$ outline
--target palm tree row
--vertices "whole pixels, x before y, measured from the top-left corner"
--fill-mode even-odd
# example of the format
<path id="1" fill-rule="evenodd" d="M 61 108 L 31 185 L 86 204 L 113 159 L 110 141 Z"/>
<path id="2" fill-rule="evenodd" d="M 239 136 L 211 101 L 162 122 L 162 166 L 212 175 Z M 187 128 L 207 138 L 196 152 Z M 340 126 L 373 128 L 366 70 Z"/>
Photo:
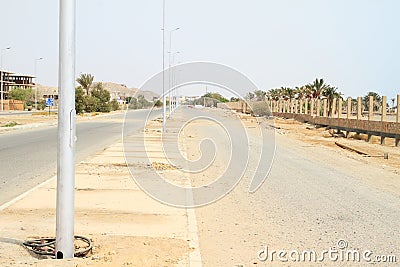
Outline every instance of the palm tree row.
<path id="1" fill-rule="evenodd" d="M 293 88 L 287 87 L 283 87 L 276 89 L 272 89 L 267 92 L 267 98 L 270 100 L 290 100 L 295 99 L 299 100 L 306 99 L 319 99 L 326 98 L 328 103 L 328 109 L 331 110 L 332 105 L 334 98 L 340 98 L 342 94 L 338 90 L 338 88 L 325 83 L 323 79 L 317 79 L 313 83 L 309 83 L 309 84 L 298 87 Z"/>
<path id="2" fill-rule="evenodd" d="M 335 98 L 341 97 L 342 94 L 339 92 L 337 87 L 334 87 L 325 83 L 323 79 L 319 79 L 317 78 L 314 82 L 309 84 L 298 87 L 293 88 L 287 87 L 283 87 L 275 89 L 272 89 L 267 92 L 267 98 L 270 100 L 278 100 L 282 99 L 286 100 L 299 99 L 297 100 L 304 99 L 312 99 L 310 98 L 318 99 L 327 98 L 329 103 L 329 100 L 333 100 Z"/>

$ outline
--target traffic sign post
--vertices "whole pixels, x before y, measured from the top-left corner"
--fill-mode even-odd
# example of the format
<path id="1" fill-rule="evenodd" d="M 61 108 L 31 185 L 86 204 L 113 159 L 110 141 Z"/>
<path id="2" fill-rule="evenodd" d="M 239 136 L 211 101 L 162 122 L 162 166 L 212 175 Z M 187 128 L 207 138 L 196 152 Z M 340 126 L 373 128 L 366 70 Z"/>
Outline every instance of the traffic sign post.
<path id="1" fill-rule="evenodd" d="M 49 115 L 50 117 L 51 107 L 55 106 L 54 105 L 54 99 L 52 98 L 47 98 L 46 101 L 46 105 L 49 109 Z"/>

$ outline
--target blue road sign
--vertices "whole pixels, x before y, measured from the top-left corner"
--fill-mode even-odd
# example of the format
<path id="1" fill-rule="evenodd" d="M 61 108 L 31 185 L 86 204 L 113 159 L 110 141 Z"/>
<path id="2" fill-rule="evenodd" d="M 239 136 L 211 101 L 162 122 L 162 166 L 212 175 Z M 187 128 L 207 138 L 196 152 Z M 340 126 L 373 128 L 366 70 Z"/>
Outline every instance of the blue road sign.
<path id="1" fill-rule="evenodd" d="M 48 107 L 52 106 L 50 107 L 54 106 L 54 99 L 52 98 L 47 98 L 46 101 L 46 106 Z"/>

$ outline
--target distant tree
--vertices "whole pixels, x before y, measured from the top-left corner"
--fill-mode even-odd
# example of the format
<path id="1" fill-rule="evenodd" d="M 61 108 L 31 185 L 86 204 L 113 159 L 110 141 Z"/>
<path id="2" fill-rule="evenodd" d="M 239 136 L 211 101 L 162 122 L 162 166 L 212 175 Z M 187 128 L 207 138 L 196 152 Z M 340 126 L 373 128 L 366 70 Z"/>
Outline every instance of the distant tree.
<path id="1" fill-rule="evenodd" d="M 326 97 L 327 98 L 328 106 L 328 116 L 330 116 L 332 115 L 333 107 L 333 102 L 334 98 L 338 98 L 341 97 L 341 93 L 339 92 L 337 87 L 327 86 L 326 86 L 322 92 L 322 95 Z"/>
<path id="2" fill-rule="evenodd" d="M 274 100 L 276 101 L 280 99 L 281 93 L 281 89 L 270 89 L 267 93 L 267 98 L 270 100 Z"/>
<path id="3" fill-rule="evenodd" d="M 266 95 L 267 93 L 264 91 L 260 90 L 256 90 L 252 93 L 254 93 L 256 100 L 257 101 L 265 101 Z"/>
<path id="4" fill-rule="evenodd" d="M 27 88 L 15 87 L 10 91 L 10 95 L 11 99 L 25 101 L 32 101 L 34 98 L 34 92 L 31 88 Z"/>
<path id="5" fill-rule="evenodd" d="M 155 108 L 156 107 L 162 107 L 163 105 L 162 101 L 158 100 L 154 103 Z"/>
<path id="6" fill-rule="evenodd" d="M 151 102 L 147 101 L 143 95 L 138 95 L 137 100 L 139 110 L 140 109 L 148 108 L 152 106 L 154 105 Z"/>
<path id="7" fill-rule="evenodd" d="M 85 104 L 86 102 L 85 97 L 85 93 L 82 87 L 81 86 L 77 86 L 75 90 L 75 109 L 77 114 L 82 114 L 85 110 Z"/>
<path id="8" fill-rule="evenodd" d="M 92 88 L 91 96 L 98 99 L 99 100 L 97 104 L 96 111 L 99 112 L 109 112 L 111 111 L 110 100 L 111 96 L 109 91 L 105 89 L 104 88 L 102 83 L 96 83 L 93 89 Z"/>
<path id="9" fill-rule="evenodd" d="M 10 98 L 16 100 L 24 101 L 24 108 L 27 108 L 27 106 L 32 106 L 34 102 L 34 92 L 31 88 L 27 88 L 15 87 L 10 91 Z"/>
<path id="10" fill-rule="evenodd" d="M 85 90 L 86 90 L 86 95 L 89 95 L 90 91 L 90 89 L 92 85 L 94 78 L 95 77 L 90 74 L 81 74 L 76 80 L 81 87 Z"/>
<path id="11" fill-rule="evenodd" d="M 264 101 L 256 101 L 250 103 L 251 107 L 251 113 L 256 116 L 270 116 L 271 114 L 268 104 Z"/>
<path id="12" fill-rule="evenodd" d="M 153 107 L 154 104 L 145 99 L 146 98 L 142 95 L 138 95 L 137 98 L 131 98 L 131 100 L 128 106 L 130 110 L 131 109 L 143 109 Z M 162 107 L 162 103 L 159 99 L 156 103 L 157 105 L 161 105 Z"/>
<path id="13" fill-rule="evenodd" d="M 320 98 L 320 97 L 325 89 L 326 90 L 330 86 L 325 83 L 323 79 L 320 79 L 316 78 L 316 79 L 313 83 L 306 86 L 307 87 L 311 89 L 313 99 L 314 98 Z"/>
<path id="14" fill-rule="evenodd" d="M 133 99 L 131 98 L 133 97 L 126 97 L 125 100 L 128 105 L 131 101 Z"/>
<path id="15" fill-rule="evenodd" d="M 111 110 L 114 111 L 119 110 L 120 108 L 120 106 L 117 100 L 115 99 L 113 99 L 110 103 Z"/>
<path id="16" fill-rule="evenodd" d="M 137 98 L 131 97 L 129 102 L 128 107 L 130 109 L 138 109 L 138 103 Z"/>
<path id="17" fill-rule="evenodd" d="M 295 87 L 295 92 L 297 100 L 298 99 L 303 99 L 305 96 L 305 90 L 304 86 L 300 86 L 302 87 Z M 284 92 L 283 89 L 285 88 L 282 88 L 283 93 Z"/>
<path id="18" fill-rule="evenodd" d="M 246 100 L 253 101 L 255 97 L 254 93 L 250 92 L 245 96 L 245 98 Z"/>
<path id="19" fill-rule="evenodd" d="M 369 111 L 369 97 L 372 96 L 374 97 L 373 107 L 373 111 L 379 111 L 381 105 L 382 99 L 380 95 L 378 93 L 374 92 L 368 92 L 368 94 L 363 97 L 362 100 L 362 101 L 364 108 L 365 111 Z"/>
<path id="20" fill-rule="evenodd" d="M 281 93 L 284 97 L 286 99 L 291 100 L 295 97 L 296 91 L 297 90 L 287 87 L 282 87 L 281 89 Z"/>
<path id="21" fill-rule="evenodd" d="M 219 102 L 224 102 L 222 103 L 229 102 L 229 100 L 224 97 L 220 94 L 219 93 L 215 93 L 209 92 L 210 93 L 206 93 L 202 98 L 207 98 L 205 99 L 209 98 L 217 100 Z"/>
<path id="22" fill-rule="evenodd" d="M 45 110 L 46 108 L 46 100 L 41 100 L 39 101 L 38 102 L 38 109 L 41 110 Z"/>
<path id="23" fill-rule="evenodd" d="M 100 101 L 99 99 L 93 96 L 85 96 L 85 112 L 90 112 L 88 113 L 99 111 Z"/>

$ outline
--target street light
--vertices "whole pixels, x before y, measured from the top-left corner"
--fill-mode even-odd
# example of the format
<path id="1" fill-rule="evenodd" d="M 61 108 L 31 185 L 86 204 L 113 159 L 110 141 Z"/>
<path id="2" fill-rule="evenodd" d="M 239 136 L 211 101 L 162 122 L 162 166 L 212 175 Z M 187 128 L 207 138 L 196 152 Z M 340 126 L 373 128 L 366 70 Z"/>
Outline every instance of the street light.
<path id="1" fill-rule="evenodd" d="M 3 52 L 7 50 L 10 50 L 11 48 L 12 47 L 7 47 L 2 49 L 1 50 L 1 57 L 0 64 L 0 68 L 3 68 Z"/>
<path id="2" fill-rule="evenodd" d="M 37 112 L 37 95 L 38 91 L 37 82 L 37 62 L 41 60 L 43 60 L 43 58 L 41 57 L 36 59 L 35 58 L 34 65 L 34 75 L 36 80 L 35 81 L 35 108 Z"/>
<path id="3" fill-rule="evenodd" d="M 3 67 L 3 52 L 11 49 L 11 47 L 8 47 L 1 49 L 0 54 L 1 54 L 0 57 L 0 91 L 1 107 L 1 111 L 5 110 L 4 109 L 4 88 L 3 79 L 4 73 L 2 69 Z"/>
<path id="4" fill-rule="evenodd" d="M 180 27 L 178 27 L 169 31 L 169 99 L 170 103 L 169 108 L 169 117 L 171 116 L 172 108 L 171 103 L 172 105 L 171 96 L 171 81 L 172 77 L 171 72 L 171 63 L 172 45 L 172 33 L 180 29 Z"/>
<path id="5" fill-rule="evenodd" d="M 75 182 L 75 160 L 76 138 L 75 84 L 75 80 L 76 30 L 76 1 L 66 0 L 60 0 L 59 31 L 59 80 L 58 131 L 57 184 L 56 223 L 56 230 L 55 257 L 58 259 L 68 259 L 74 257 L 74 204 Z"/>
<path id="6" fill-rule="evenodd" d="M 166 131 L 166 105 L 165 86 L 165 14 L 166 0 L 163 0 L 163 25 L 162 30 L 163 36 L 162 41 L 163 45 L 162 58 L 162 65 L 163 63 L 162 70 L 163 68 L 162 77 L 162 85 L 163 105 L 163 133 L 167 132 Z"/>
<path id="7" fill-rule="evenodd" d="M 173 104 L 173 109 L 175 109 L 177 104 L 176 101 L 177 93 L 175 89 L 172 92 L 172 99 L 174 99 Z M 174 88 L 175 86 L 175 81 L 174 83 L 175 77 L 175 70 L 172 70 L 171 73 L 172 78 L 171 79 L 171 88 Z M 175 55 L 180 54 L 180 51 L 177 51 L 172 53 L 172 68 L 175 64 Z M 174 95 L 175 92 L 175 97 Z"/>

